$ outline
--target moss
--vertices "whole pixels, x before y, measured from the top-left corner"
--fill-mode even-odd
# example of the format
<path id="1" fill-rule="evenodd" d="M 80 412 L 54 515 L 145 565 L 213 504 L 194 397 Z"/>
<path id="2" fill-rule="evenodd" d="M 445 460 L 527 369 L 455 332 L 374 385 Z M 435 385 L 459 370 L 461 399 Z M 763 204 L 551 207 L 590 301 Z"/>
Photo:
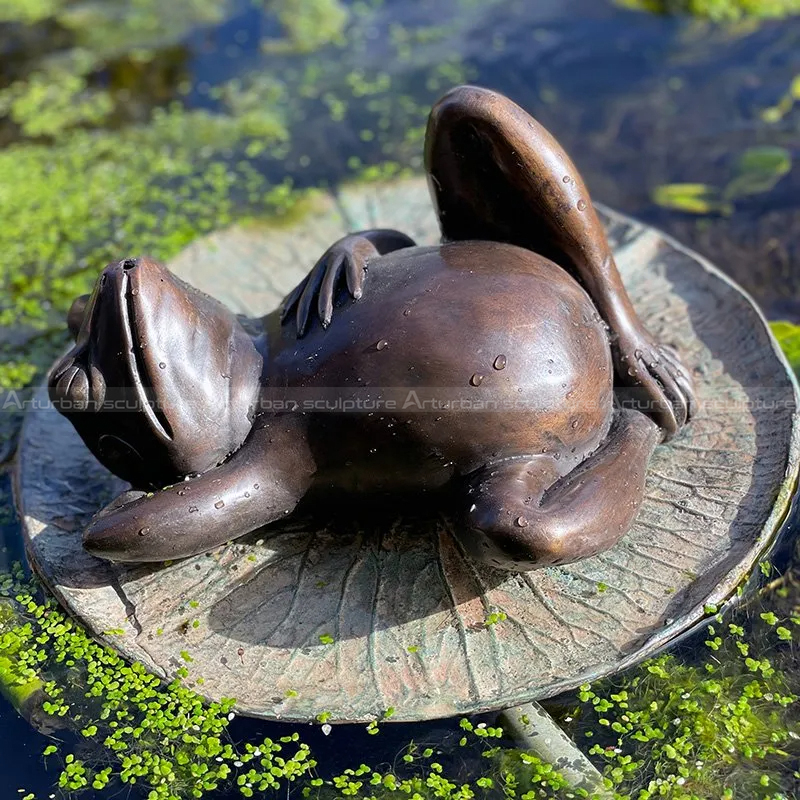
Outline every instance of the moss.
<path id="1" fill-rule="evenodd" d="M 80 3 L 62 2 L 53 19 L 62 27 L 72 32 L 78 45 L 104 57 L 132 52 L 145 59 L 153 48 L 178 41 L 195 28 L 219 23 L 229 14 L 234 5 L 228 0 L 183 0 L 179 3 L 164 2 L 160 0 L 105 0 L 101 3 Z"/>
<path id="2" fill-rule="evenodd" d="M 0 93 L 0 113 L 5 113 L 17 124 L 25 135 L 30 137 L 53 136 L 68 128 L 80 125 L 98 125 L 108 117 L 114 108 L 110 93 L 106 91 L 90 91 L 86 79 L 79 75 L 59 71 L 48 73 L 37 73 L 29 77 L 27 81 L 19 81 Z"/>
<path id="3" fill-rule="evenodd" d="M 179 3 L 165 3 L 158 0 L 111 0 L 101 3 L 75 3 L 64 0 L 0 0 L 0 22 L 16 22 L 26 25 L 46 23 L 52 47 L 44 50 L 34 47 L 23 63 L 15 68 L 16 81 L 0 89 L 0 120 L 12 121 L 16 125 L 15 134 L 27 138 L 52 137 L 73 127 L 103 127 L 121 114 L 131 96 L 121 76 L 132 73 L 125 66 L 153 62 L 164 48 L 176 45 L 198 26 L 220 23 L 233 6 L 228 0 L 189 0 Z M 111 61 L 116 67 L 109 72 Z"/>
<path id="4" fill-rule="evenodd" d="M 15 612 L 8 598 L 0 598 L 0 693 L 19 711 L 31 697 L 42 689 L 43 683 L 34 670 L 22 665 L 20 651 L 22 644 L 22 637 L 18 635 L 14 629 L 15 621 Z"/>

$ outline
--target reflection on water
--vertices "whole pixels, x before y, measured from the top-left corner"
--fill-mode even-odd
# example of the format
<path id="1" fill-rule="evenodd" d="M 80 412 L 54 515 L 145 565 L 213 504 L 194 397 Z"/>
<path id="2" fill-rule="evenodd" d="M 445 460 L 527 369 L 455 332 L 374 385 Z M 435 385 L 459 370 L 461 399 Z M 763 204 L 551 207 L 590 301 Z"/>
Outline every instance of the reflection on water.
<path id="1" fill-rule="evenodd" d="M 69 298 L 86 287 L 106 259 L 143 247 L 167 257 L 199 232 L 242 214 L 263 214 L 264 197 L 288 176 L 296 188 L 339 182 L 381 163 L 418 168 L 424 117 L 431 103 L 447 86 L 467 80 L 499 89 L 533 112 L 562 141 L 583 172 L 595 198 L 664 229 L 711 258 L 752 292 L 772 318 L 800 319 L 800 221 L 800 82 L 800 19 L 718 26 L 705 20 L 645 14 L 596 0 L 393 0 L 358 2 L 335 0 L 195 0 L 179 4 L 157 0 L 89 2 L 6 0 L 0 7 L 0 163 L 5 164 L 0 191 L 0 282 L 0 384 L 14 386 L 31 379 L 63 344 L 60 322 Z M 23 786 L 46 798 L 53 790 L 39 757 L 46 742 L 4 705 L 0 711 L 0 763 L 4 798 Z M 322 735 L 317 727 L 307 738 L 331 764 L 325 771 L 357 764 L 368 747 L 389 759 L 411 735 L 452 747 L 453 729 L 439 724 L 370 737 L 366 733 Z M 5 543 L 0 565 L 20 556 L 6 478 L 0 488 L 0 521 Z M 797 593 L 792 581 L 774 587 L 766 602 L 781 617 L 792 617 Z M 274 726 L 236 722 L 234 736 L 274 731 Z M 770 655 L 786 669 L 795 667 L 788 644 Z M 686 669 L 705 656 L 688 647 L 679 656 Z M 768 652 L 759 638 L 769 633 L 761 623 L 749 646 Z M 782 791 L 794 792 L 789 768 Z M 575 697 L 554 708 L 572 708 Z M 14 173 L 10 160 L 27 167 Z"/>

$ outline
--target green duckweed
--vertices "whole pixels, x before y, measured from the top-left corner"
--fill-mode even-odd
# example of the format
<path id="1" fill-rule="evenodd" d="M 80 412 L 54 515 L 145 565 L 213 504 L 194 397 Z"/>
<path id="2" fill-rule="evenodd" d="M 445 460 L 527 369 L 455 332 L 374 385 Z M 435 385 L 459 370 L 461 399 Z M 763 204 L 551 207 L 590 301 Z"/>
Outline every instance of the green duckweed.
<path id="1" fill-rule="evenodd" d="M 70 792 L 108 792 L 109 797 L 125 785 L 146 786 L 149 800 L 184 800 L 235 787 L 244 798 L 295 785 L 305 797 L 428 798 L 463 799 L 501 795 L 522 800 L 587 797 L 568 786 L 556 768 L 507 744 L 501 728 L 462 718 L 459 745 L 478 752 L 483 765 L 466 779 L 452 772 L 458 759 L 410 742 L 391 769 L 363 764 L 326 779 L 316 757 L 297 731 L 282 737 L 233 742 L 227 730 L 237 708 L 233 699 L 207 704 L 192 688 L 197 681 L 190 652 L 180 652 L 182 679 L 165 684 L 137 663 L 127 664 L 111 650 L 95 641 L 16 567 L 13 574 L 0 577 L 0 594 L 16 611 L 0 619 L 0 658 L 13 656 L 20 685 L 41 680 L 47 697 L 43 711 L 74 727 L 88 746 L 78 749 L 55 742 L 44 748 L 43 759 L 60 764 L 59 786 Z M 570 734 L 585 745 L 616 800 L 647 800 L 664 797 L 680 800 L 705 800 L 714 797 L 778 800 L 786 796 L 787 760 L 800 755 L 797 719 L 790 710 L 797 699 L 791 679 L 752 647 L 754 641 L 766 641 L 779 660 L 800 620 L 778 609 L 759 613 L 757 629 L 748 636 L 744 626 L 716 615 L 706 630 L 706 656 L 693 661 L 668 654 L 648 661 L 640 668 L 602 684 L 581 686 L 570 706 L 561 704 L 560 720 Z M 366 725 L 369 735 L 380 734 L 379 719 Z M 316 719 L 324 727 L 331 715 L 323 711 Z M 387 708 L 382 720 L 391 719 L 395 709 Z"/>

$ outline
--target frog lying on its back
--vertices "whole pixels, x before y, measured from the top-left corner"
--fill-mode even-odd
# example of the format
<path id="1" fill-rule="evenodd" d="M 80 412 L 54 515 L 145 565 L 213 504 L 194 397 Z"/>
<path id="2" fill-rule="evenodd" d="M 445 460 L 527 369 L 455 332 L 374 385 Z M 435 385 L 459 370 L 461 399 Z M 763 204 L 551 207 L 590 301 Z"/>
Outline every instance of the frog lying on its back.
<path id="1" fill-rule="evenodd" d="M 99 556 L 124 561 L 160 561 L 202 552 L 288 514 L 313 485 L 353 490 L 431 487 L 457 481 L 464 493 L 463 545 L 477 558 L 511 570 L 572 561 L 610 547 L 629 528 L 641 501 L 647 463 L 655 445 L 685 425 L 693 403 L 691 381 L 673 350 L 656 345 L 635 315 L 581 178 L 556 142 L 522 110 L 497 93 L 465 86 L 447 94 L 432 111 L 426 138 L 426 165 L 445 243 L 422 249 L 401 233 L 381 229 L 352 234 L 332 245 L 279 311 L 263 318 L 263 332 L 252 339 L 232 313 L 148 259 L 126 260 L 105 268 L 90 300 L 78 300 L 70 316 L 77 345 L 50 375 L 51 397 L 73 404 L 63 409 L 90 448 L 107 467 L 142 491 L 128 492 L 101 512 L 85 531 L 85 547 Z M 652 416 L 614 408 L 614 384 L 638 387 L 652 400 Z M 99 407 L 111 387 L 124 389 L 138 400 L 136 410 L 119 414 Z M 329 413 L 326 402 L 368 397 L 382 402 L 380 414 L 342 403 L 347 413 Z M 277 394 L 297 400 L 297 411 L 273 409 Z"/>

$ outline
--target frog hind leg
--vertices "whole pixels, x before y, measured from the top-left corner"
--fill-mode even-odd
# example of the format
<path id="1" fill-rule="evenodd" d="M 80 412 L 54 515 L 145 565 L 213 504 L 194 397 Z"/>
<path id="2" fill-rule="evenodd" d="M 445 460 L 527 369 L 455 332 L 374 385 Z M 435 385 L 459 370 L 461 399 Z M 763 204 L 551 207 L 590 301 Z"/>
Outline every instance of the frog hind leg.
<path id="1" fill-rule="evenodd" d="M 450 241 L 477 239 L 515 244 L 551 259 L 577 276 L 586 262 L 602 262 L 610 253 L 604 231 L 596 215 L 588 205 L 588 192 L 574 165 L 555 139 L 525 111 L 503 95 L 480 87 L 460 86 L 444 95 L 433 108 L 428 121 L 425 143 L 425 167 L 443 238 Z M 578 204 L 583 199 L 586 213 L 578 213 Z"/>
<path id="2" fill-rule="evenodd" d="M 657 425 L 637 410 L 619 410 L 605 442 L 569 474 L 559 478 L 552 457 L 539 455 L 528 459 L 515 459 L 487 465 L 468 477 L 467 490 L 468 509 L 465 521 L 458 529 L 462 546 L 475 559 L 501 569 L 524 571 L 540 567 L 570 563 L 609 549 L 629 530 L 643 499 L 647 464 L 662 435 Z"/>
<path id="3" fill-rule="evenodd" d="M 592 205 L 587 188 L 572 161 L 551 134 L 515 103 L 498 93 L 478 87 L 462 86 L 447 93 L 434 107 L 428 121 L 425 144 L 425 165 L 444 240 L 483 240 L 505 242 L 529 249 L 554 261 L 579 280 L 610 329 L 618 385 L 639 387 L 644 409 L 651 413 L 668 437 L 675 435 L 693 414 L 694 400 L 692 381 L 675 351 L 656 342 L 639 319 L 623 284 L 602 225 Z"/>

